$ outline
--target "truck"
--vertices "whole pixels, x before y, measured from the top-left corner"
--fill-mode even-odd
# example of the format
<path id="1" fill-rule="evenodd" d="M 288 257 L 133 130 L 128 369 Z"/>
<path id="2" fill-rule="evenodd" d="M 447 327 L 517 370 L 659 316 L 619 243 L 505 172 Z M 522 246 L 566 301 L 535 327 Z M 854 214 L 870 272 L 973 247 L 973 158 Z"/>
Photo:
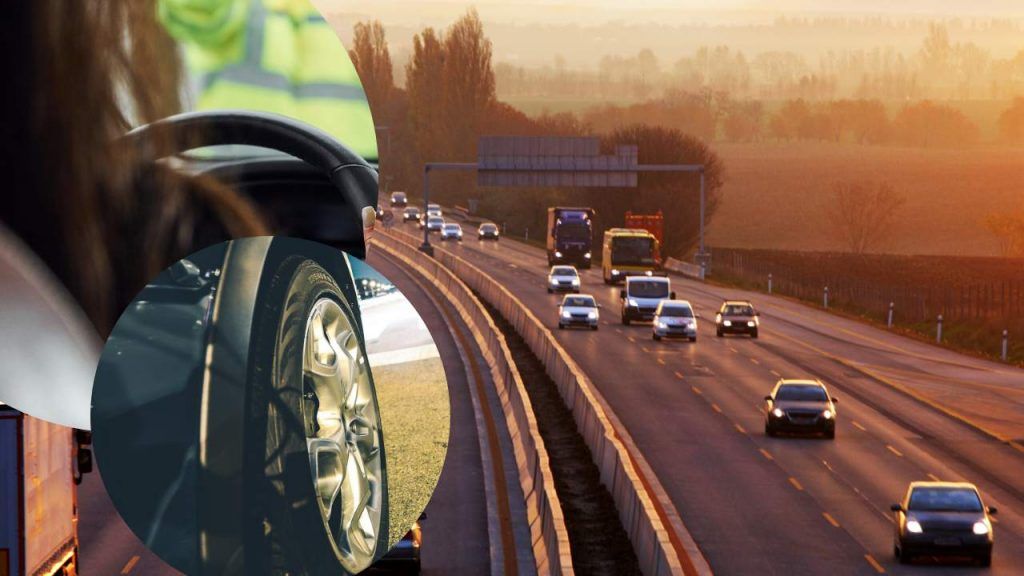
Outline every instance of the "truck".
<path id="1" fill-rule="evenodd" d="M 592 209 L 585 207 L 549 207 L 546 235 L 546 245 L 548 262 L 549 266 L 556 264 L 572 264 L 583 269 L 591 269 L 593 221 L 596 212 Z"/>
<path id="2" fill-rule="evenodd" d="M 0 402 L 0 576 L 75 576 L 79 571 L 77 523 L 76 459 L 84 455 L 77 454 L 75 435 L 72 429 L 36 419 Z"/>
<path id="3" fill-rule="evenodd" d="M 602 273 L 605 284 L 619 283 L 629 276 L 664 276 L 665 273 L 659 258 L 660 244 L 656 237 L 648 230 L 627 228 L 613 228 L 605 231 L 602 246 Z"/>
<path id="4" fill-rule="evenodd" d="M 642 214 L 629 211 L 625 212 L 624 225 L 625 228 L 634 229 L 644 229 L 651 233 L 659 243 L 659 247 L 664 244 L 664 219 L 662 211 L 660 210 L 653 214 Z M 659 253 L 657 256 L 659 263 L 661 260 L 661 256 Z"/>

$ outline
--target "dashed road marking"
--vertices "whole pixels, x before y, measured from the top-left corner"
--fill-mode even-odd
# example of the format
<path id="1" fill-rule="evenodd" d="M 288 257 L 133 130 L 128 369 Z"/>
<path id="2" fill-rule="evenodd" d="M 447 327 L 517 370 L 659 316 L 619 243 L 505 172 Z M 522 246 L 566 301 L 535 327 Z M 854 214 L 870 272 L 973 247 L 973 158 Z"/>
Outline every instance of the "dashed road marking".
<path id="1" fill-rule="evenodd" d="M 794 477 L 789 477 L 789 482 L 793 485 L 795 489 L 796 489 L 803 492 L 804 488 L 798 480 Z"/>
<path id="2" fill-rule="evenodd" d="M 885 570 L 874 557 L 870 554 L 865 554 L 864 556 L 867 561 L 877 573 L 881 574 L 885 574 L 886 572 Z"/>
<path id="3" fill-rule="evenodd" d="M 738 423 L 734 423 L 734 427 L 738 430 L 737 431 L 743 434 L 746 434 L 746 431 L 744 427 Z"/>
<path id="4" fill-rule="evenodd" d="M 675 372 L 674 373 L 675 377 L 681 380 L 685 379 L 684 378 L 683 374 L 677 371 Z"/>
<path id="5" fill-rule="evenodd" d="M 702 395 L 702 391 L 699 387 L 695 386 L 691 386 L 692 391 L 697 394 L 700 395 Z"/>
<path id="6" fill-rule="evenodd" d="M 650 350 L 645 346 L 641 346 L 641 350 L 645 353 L 650 353 Z"/>
<path id="7" fill-rule="evenodd" d="M 632 343 L 636 343 L 636 339 L 632 336 L 628 336 L 628 340 Z"/>
<path id="8" fill-rule="evenodd" d="M 936 482 L 940 482 L 941 481 L 939 477 L 931 473 L 927 473 L 927 476 L 932 480 Z"/>
<path id="9" fill-rule="evenodd" d="M 779 378 L 782 378 L 782 374 L 775 370 L 770 370 L 770 373 Z"/>
<path id="10" fill-rule="evenodd" d="M 624 331 L 620 328 L 615 328 L 615 331 L 618 333 L 622 334 L 623 332 Z"/>
<path id="11" fill-rule="evenodd" d="M 714 411 L 721 414 L 723 412 L 721 408 L 715 403 L 712 403 L 711 406 Z"/>
<path id="12" fill-rule="evenodd" d="M 750 362 L 751 362 L 756 365 L 760 365 L 760 362 L 755 358 L 751 357 L 749 358 Z"/>
<path id="13" fill-rule="evenodd" d="M 663 359 L 659 357 L 660 358 L 656 358 L 657 363 L 661 365 L 666 365 L 666 363 Z"/>
<path id="14" fill-rule="evenodd" d="M 767 460 L 771 461 L 775 459 L 774 458 L 771 454 L 771 453 L 766 450 L 762 448 L 758 450 L 760 451 L 760 452 Z"/>
<path id="15" fill-rule="evenodd" d="M 886 447 L 888 450 L 897 456 L 902 457 L 903 455 L 900 451 L 891 445 L 887 444 Z"/>
<path id="16" fill-rule="evenodd" d="M 854 426 L 862 431 L 867 431 L 867 429 L 857 421 L 853 420 L 852 423 Z"/>
<path id="17" fill-rule="evenodd" d="M 123 575 L 129 574 L 136 565 L 141 558 L 137 555 L 131 557 L 127 563 L 125 564 L 120 573 Z"/>
<path id="18" fill-rule="evenodd" d="M 733 352 L 736 353 L 738 353 L 738 350 L 735 348 L 731 346 L 728 346 L 728 349 Z"/>
<path id="19" fill-rule="evenodd" d="M 835 528 L 839 528 L 840 526 L 839 522 L 832 516 L 827 512 L 822 512 L 823 517 Z"/>

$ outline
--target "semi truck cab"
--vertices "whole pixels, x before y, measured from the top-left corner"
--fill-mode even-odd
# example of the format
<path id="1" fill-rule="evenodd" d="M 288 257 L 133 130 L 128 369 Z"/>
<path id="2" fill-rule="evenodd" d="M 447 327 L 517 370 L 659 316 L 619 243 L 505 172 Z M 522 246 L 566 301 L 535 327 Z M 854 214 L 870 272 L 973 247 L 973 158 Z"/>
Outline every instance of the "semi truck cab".
<path id="1" fill-rule="evenodd" d="M 590 269 L 592 259 L 592 234 L 594 210 L 590 208 L 549 207 L 546 246 L 549 266 L 557 264 L 570 264 L 582 269 Z"/>

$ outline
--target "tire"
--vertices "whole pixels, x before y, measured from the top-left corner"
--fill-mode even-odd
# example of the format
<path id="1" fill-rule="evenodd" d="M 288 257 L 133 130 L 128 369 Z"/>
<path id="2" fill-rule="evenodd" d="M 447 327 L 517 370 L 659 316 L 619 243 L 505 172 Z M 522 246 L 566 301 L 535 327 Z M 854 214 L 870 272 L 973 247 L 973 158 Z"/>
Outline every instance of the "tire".
<path id="1" fill-rule="evenodd" d="M 989 552 L 978 556 L 977 561 L 981 567 L 990 567 L 992 560 L 992 555 L 991 551 Z"/>
<path id="2" fill-rule="evenodd" d="M 331 274 L 313 260 L 292 255 L 277 262 L 268 261 L 260 289 L 254 321 L 249 405 L 251 432 L 246 443 L 247 477 L 261 478 L 261 482 L 250 490 L 248 510 L 260 521 L 256 526 L 266 541 L 262 551 L 247 551 L 247 567 L 271 566 L 268 573 L 274 576 L 289 574 L 358 573 L 388 550 L 388 510 L 387 471 L 379 409 L 371 373 L 357 359 L 366 356 L 361 331 L 352 309 Z M 330 499 L 331 525 L 342 526 L 338 519 L 343 495 L 355 491 L 361 501 L 355 524 L 364 519 L 375 529 L 373 537 L 360 540 L 350 557 L 339 552 L 338 537 L 328 529 L 315 481 L 310 441 L 320 441 L 318 468 L 336 458 L 335 464 L 343 466 L 353 458 L 360 458 L 367 473 L 357 479 L 367 484 L 338 486 L 342 496 Z M 342 358 L 336 355 L 337 348 L 330 348 L 336 376 L 316 378 L 307 369 L 306 340 L 334 329 L 309 332 L 317 320 L 331 319 L 343 332 L 334 339 L 345 352 L 347 370 L 342 374 Z M 320 398 L 328 399 L 328 392 L 335 392 L 342 423 L 332 436 L 318 426 Z M 338 386 L 359 391 L 362 406 L 348 408 L 347 392 L 329 389 L 336 378 Z M 365 432 L 351 442 L 346 431 L 357 422 Z M 345 533 L 355 534 L 351 525 Z"/>
<path id="3" fill-rule="evenodd" d="M 654 341 L 659 341 L 662 339 L 661 336 L 660 336 L 656 334 L 652 334 L 652 337 Z"/>
<path id="4" fill-rule="evenodd" d="M 690 337 L 690 339 L 689 339 L 691 343 L 695 343 L 697 341 L 697 337 Z"/>
<path id="5" fill-rule="evenodd" d="M 750 335 L 752 339 L 757 339 L 758 337 L 758 332 L 759 331 L 755 330 L 751 332 Z"/>
<path id="6" fill-rule="evenodd" d="M 551 288 L 548 288 L 547 291 L 548 294 L 552 294 L 553 292 Z"/>
<path id="7" fill-rule="evenodd" d="M 771 426 L 771 425 L 766 422 L 764 428 L 764 432 L 766 436 L 771 437 L 775 437 L 776 434 L 774 430 Z"/>
<path id="8" fill-rule="evenodd" d="M 631 320 L 628 317 L 624 316 L 622 318 L 622 324 L 628 326 L 631 324 Z"/>
<path id="9" fill-rule="evenodd" d="M 558 324 L 558 329 L 561 330 L 562 330 L 566 327 L 561 323 Z"/>
<path id="10" fill-rule="evenodd" d="M 599 327 L 597 326 L 599 325 L 592 325 L 591 328 L 592 331 L 597 331 Z"/>
<path id="11" fill-rule="evenodd" d="M 834 429 L 825 432 L 825 438 L 829 440 L 834 440 L 836 436 L 836 433 Z"/>
<path id="12" fill-rule="evenodd" d="M 716 332 L 716 336 L 720 338 L 724 337 L 724 335 L 721 329 L 717 329 Z"/>

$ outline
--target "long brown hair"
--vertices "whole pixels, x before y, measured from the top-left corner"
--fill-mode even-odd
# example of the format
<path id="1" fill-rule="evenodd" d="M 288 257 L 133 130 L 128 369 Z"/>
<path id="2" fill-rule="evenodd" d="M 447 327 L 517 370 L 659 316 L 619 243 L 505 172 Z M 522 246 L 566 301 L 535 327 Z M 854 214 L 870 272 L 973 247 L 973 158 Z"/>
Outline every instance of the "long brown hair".
<path id="1" fill-rule="evenodd" d="M 19 6 L 21 25 L 31 33 L 28 41 L 3 69 L 14 74 L 12 83 L 27 90 L 27 96 L 6 112 L 12 125 L 4 128 L 3 154 L 10 163 L 13 183 L 3 204 L 0 218 L 37 252 L 76 297 L 101 334 L 107 334 L 122 307 L 159 270 L 198 247 L 191 232 L 199 223 L 218 226 L 226 237 L 267 234 L 267 228 L 254 208 L 235 192 L 215 182 L 183 176 L 115 145 L 117 138 L 132 126 L 147 123 L 180 111 L 181 70 L 175 44 L 158 23 L 154 0 L 98 0 L 94 1 L 32 0 Z M 169 151 L 170 138 L 153 142 L 156 155 Z M 19 22 L 4 24 L 16 34 Z"/>

